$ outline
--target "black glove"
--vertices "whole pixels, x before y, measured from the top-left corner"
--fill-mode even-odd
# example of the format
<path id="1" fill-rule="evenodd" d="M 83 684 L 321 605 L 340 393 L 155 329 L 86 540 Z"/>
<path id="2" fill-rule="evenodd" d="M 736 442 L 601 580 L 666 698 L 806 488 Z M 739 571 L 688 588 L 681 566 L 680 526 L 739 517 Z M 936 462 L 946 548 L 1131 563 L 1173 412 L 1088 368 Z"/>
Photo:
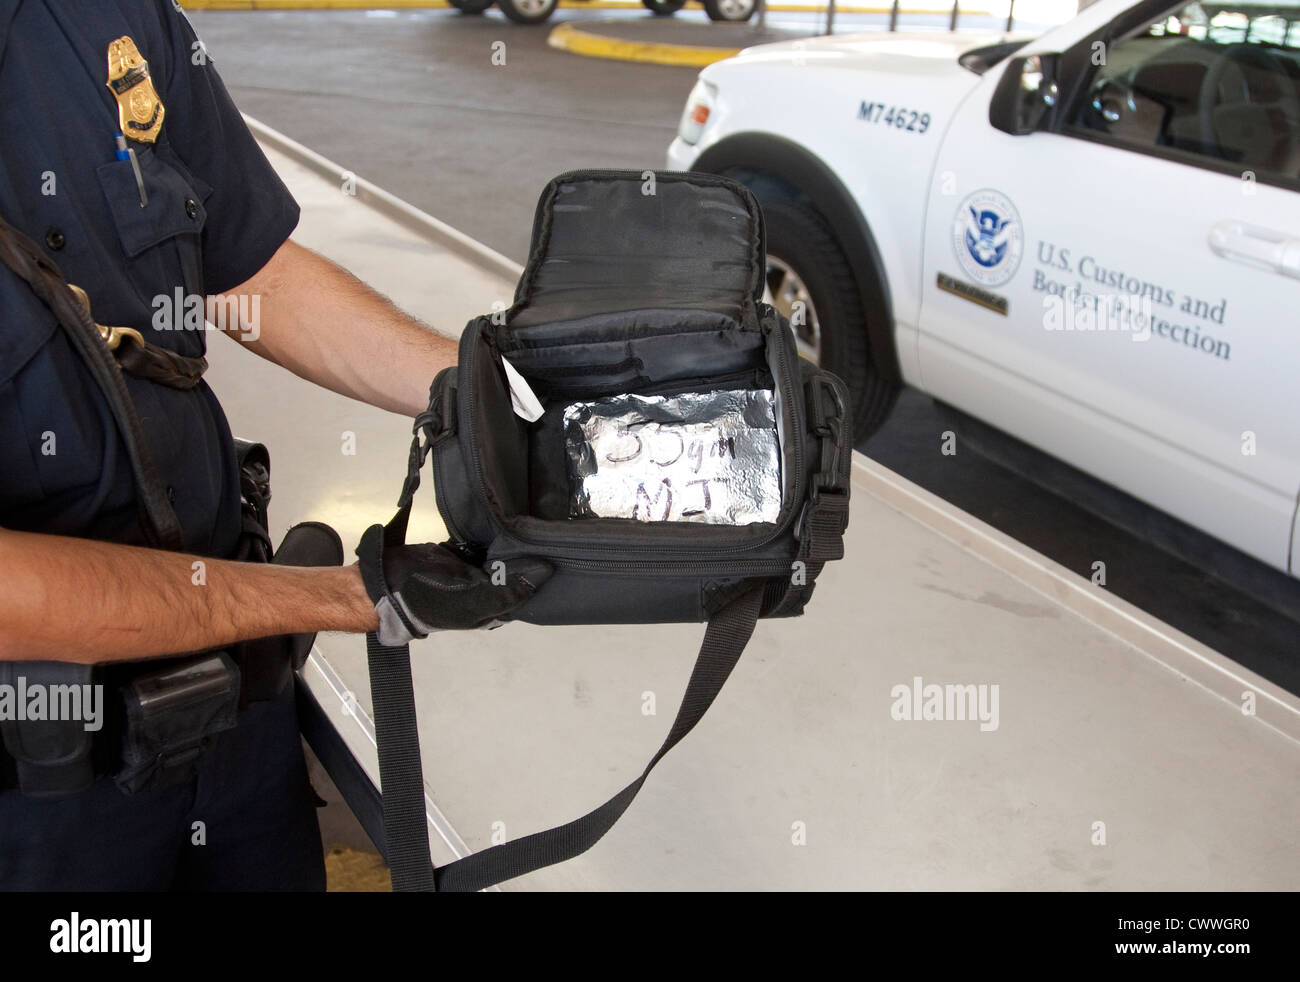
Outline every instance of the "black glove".
<path id="1" fill-rule="evenodd" d="M 437 630 L 457 630 L 493 627 L 505 621 L 509 614 L 528 600 L 554 572 L 545 560 L 527 557 L 492 564 L 488 571 L 469 565 L 446 545 L 428 544 L 385 546 L 382 526 L 374 525 L 364 533 L 357 550 L 360 568 L 368 595 L 375 604 L 380 623 L 378 634 L 380 643 L 390 647 L 400 646 Z"/>

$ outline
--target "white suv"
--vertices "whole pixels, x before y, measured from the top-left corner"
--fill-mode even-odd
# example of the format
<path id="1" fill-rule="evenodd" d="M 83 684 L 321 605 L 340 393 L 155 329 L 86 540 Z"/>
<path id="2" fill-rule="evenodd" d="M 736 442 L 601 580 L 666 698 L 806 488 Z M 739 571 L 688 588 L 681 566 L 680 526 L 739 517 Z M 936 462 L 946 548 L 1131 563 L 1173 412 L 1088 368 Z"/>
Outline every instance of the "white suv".
<path id="1" fill-rule="evenodd" d="M 1285 572 L 1300 573 L 1300 532 L 1296 527 L 1300 467 L 1300 0 L 1221 0 L 1212 4 L 1104 0 L 1033 41 L 943 34 L 881 34 L 826 38 L 752 48 L 702 71 L 668 155 L 669 168 L 725 173 L 748 183 L 765 205 L 772 299 L 797 321 L 807 353 L 843 376 L 853 390 L 860 437 L 881 423 L 903 381 L 1084 469 Z"/>

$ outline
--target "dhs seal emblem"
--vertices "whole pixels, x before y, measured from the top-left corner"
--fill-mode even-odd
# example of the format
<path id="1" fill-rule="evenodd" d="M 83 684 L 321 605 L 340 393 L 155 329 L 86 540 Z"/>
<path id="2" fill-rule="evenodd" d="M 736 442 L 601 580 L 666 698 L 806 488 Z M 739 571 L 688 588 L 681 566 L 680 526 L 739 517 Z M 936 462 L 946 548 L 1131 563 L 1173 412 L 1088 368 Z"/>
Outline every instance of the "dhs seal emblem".
<path id="1" fill-rule="evenodd" d="M 986 189 L 970 194 L 959 206 L 952 225 L 953 244 L 957 259 L 967 275 L 978 284 L 985 286 L 999 286 L 1007 282 L 1015 273 L 1020 263 L 1024 238 L 1019 214 L 1009 200 L 997 191 Z"/>

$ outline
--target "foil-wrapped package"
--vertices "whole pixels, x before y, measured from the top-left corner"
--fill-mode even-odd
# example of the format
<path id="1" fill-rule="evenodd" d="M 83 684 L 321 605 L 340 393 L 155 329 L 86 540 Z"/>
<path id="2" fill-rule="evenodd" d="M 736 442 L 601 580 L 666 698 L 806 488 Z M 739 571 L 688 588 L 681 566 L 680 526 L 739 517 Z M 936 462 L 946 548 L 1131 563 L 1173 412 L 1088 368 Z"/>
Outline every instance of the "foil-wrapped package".
<path id="1" fill-rule="evenodd" d="M 571 518 L 599 517 L 735 525 L 777 521 L 781 507 L 780 457 L 773 394 L 770 390 L 732 390 L 664 396 L 623 395 L 568 405 L 563 414 L 571 487 Z"/>

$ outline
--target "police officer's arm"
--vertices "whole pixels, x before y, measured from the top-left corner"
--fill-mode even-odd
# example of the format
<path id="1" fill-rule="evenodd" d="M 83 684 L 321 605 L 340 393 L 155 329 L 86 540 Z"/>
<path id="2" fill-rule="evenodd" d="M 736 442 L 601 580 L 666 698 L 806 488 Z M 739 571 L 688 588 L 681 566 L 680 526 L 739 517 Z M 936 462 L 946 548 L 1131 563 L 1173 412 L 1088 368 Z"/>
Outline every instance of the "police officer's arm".
<path id="1" fill-rule="evenodd" d="M 0 660 L 51 660 L 90 663 L 144 658 L 223 646 L 238 641 L 286 633 L 329 631 L 361 632 L 378 629 L 378 616 L 357 567 L 304 568 L 216 560 L 102 542 L 0 529 Z"/>
<path id="2" fill-rule="evenodd" d="M 379 407 L 412 416 L 426 408 L 430 383 L 439 370 L 457 363 L 457 344 L 406 314 L 346 270 L 288 239 L 256 275 L 224 295 L 209 299 L 209 320 L 222 325 L 221 311 L 259 312 L 257 323 L 240 322 L 240 340 L 258 354 L 325 388 Z M 258 304 L 231 302 L 238 296 L 259 297 Z M 235 326 L 226 320 L 227 334 Z"/>
<path id="3" fill-rule="evenodd" d="M 408 316 L 339 267 L 288 240 L 298 221 L 298 207 L 247 129 L 206 50 L 178 6 L 167 0 L 152 1 L 158 32 L 158 43 L 145 52 L 160 83 L 168 140 L 203 195 L 205 218 L 202 231 L 203 287 L 207 295 L 259 294 L 261 323 L 251 326 L 257 334 L 254 350 L 299 375 L 343 394 L 412 416 L 425 409 L 433 374 L 456 361 L 455 345 Z"/>

